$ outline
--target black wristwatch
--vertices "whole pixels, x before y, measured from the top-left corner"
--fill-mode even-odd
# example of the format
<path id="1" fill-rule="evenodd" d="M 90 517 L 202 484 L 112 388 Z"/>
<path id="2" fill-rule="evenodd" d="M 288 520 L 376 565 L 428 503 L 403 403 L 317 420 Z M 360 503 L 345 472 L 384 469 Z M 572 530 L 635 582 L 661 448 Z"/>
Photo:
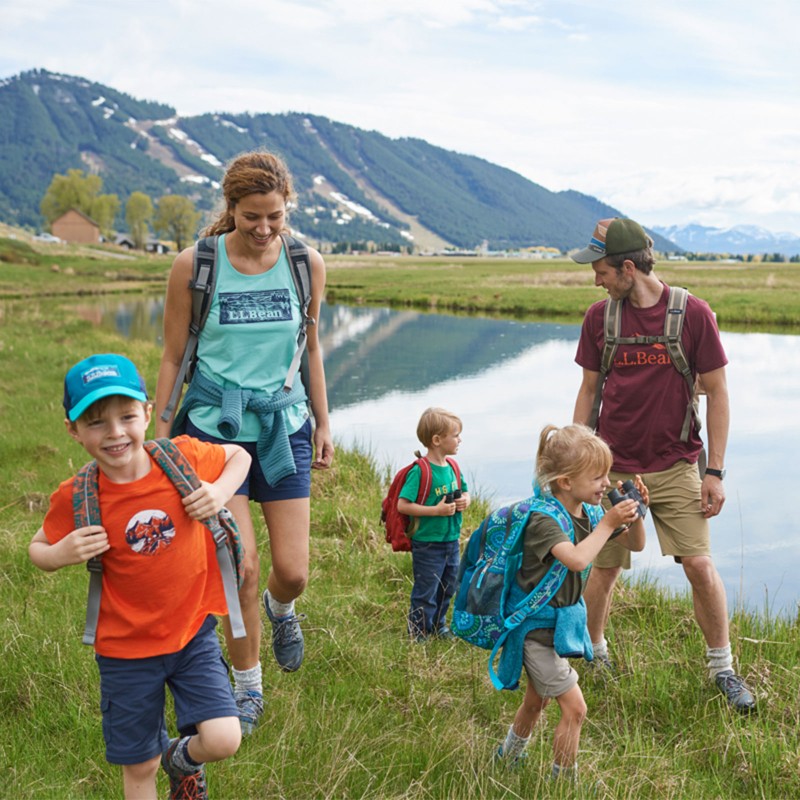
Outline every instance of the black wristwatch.
<path id="1" fill-rule="evenodd" d="M 705 473 L 707 475 L 711 475 L 717 477 L 722 481 L 725 477 L 726 473 L 726 469 L 722 469 L 706 468 Z"/>

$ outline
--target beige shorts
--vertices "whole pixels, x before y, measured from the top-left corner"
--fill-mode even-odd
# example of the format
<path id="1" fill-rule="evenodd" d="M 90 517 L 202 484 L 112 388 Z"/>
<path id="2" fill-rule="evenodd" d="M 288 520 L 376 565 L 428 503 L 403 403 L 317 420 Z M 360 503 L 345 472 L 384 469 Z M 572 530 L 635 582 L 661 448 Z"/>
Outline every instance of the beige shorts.
<path id="1" fill-rule="evenodd" d="M 709 523 L 700 510 L 701 482 L 697 465 L 681 460 L 665 471 L 643 474 L 642 479 L 649 492 L 649 509 L 658 537 L 662 554 L 678 558 L 690 556 L 711 556 Z M 606 544 L 592 564 L 598 567 L 631 567 L 631 552 L 612 540 Z M 614 487 L 619 480 L 631 479 L 633 474 L 612 472 L 608 475 Z M 608 508 L 608 501 L 604 498 L 603 505 Z"/>
<path id="2" fill-rule="evenodd" d="M 554 698 L 563 695 L 578 683 L 578 675 L 567 660 L 558 655 L 552 646 L 545 645 L 531 639 L 526 639 L 524 643 L 523 660 L 525 670 L 529 680 L 540 697 L 545 698 Z"/>

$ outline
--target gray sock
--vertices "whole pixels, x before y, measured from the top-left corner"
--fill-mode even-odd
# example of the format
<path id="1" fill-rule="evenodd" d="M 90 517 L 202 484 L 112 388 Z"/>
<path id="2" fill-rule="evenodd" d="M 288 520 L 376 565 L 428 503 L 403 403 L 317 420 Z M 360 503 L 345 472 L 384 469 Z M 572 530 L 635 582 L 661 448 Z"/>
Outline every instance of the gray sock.
<path id="1" fill-rule="evenodd" d="M 188 736 L 181 739 L 173 752 L 171 760 L 172 765 L 178 770 L 186 774 L 190 774 L 198 771 L 202 764 L 193 760 L 188 752 L 188 744 L 191 738 Z"/>
<path id="2" fill-rule="evenodd" d="M 592 642 L 592 648 L 595 656 L 599 658 L 602 657 L 608 657 L 608 645 L 607 641 L 604 636 L 601 641 L 597 642 Z"/>
<path id="3" fill-rule="evenodd" d="M 234 668 L 231 669 L 234 680 L 234 691 L 254 691 L 263 693 L 262 684 L 262 669 L 260 661 L 256 666 L 246 670 L 238 670 Z"/>
<path id="4" fill-rule="evenodd" d="M 708 659 L 707 665 L 710 679 L 713 681 L 718 673 L 734 668 L 730 643 L 724 647 L 720 648 L 713 648 L 707 647 L 706 656 Z"/>
<path id="5" fill-rule="evenodd" d="M 502 754 L 503 758 L 507 758 L 512 760 L 518 757 L 525 749 L 529 743 L 530 737 L 521 737 L 516 734 L 512 725 L 509 729 L 506 737 L 502 746 Z"/>
<path id="6" fill-rule="evenodd" d="M 554 762 L 552 766 L 552 771 L 551 776 L 553 780 L 565 780 L 573 782 L 577 782 L 578 774 L 578 767 L 577 762 L 570 766 L 561 766 Z"/>
<path id="7" fill-rule="evenodd" d="M 294 614 L 294 600 L 292 600 L 288 603 L 282 603 L 276 600 L 267 589 L 267 597 L 270 610 L 275 617 L 280 618 L 288 617 Z"/>

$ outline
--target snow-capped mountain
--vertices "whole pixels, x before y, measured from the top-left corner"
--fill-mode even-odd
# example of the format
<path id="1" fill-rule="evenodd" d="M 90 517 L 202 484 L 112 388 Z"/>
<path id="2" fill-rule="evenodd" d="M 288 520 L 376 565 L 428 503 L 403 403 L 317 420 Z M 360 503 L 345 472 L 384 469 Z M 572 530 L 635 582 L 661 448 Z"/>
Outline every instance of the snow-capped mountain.
<path id="1" fill-rule="evenodd" d="M 663 227 L 653 225 L 652 230 L 660 234 L 687 251 L 701 253 L 727 253 L 732 255 L 765 254 L 779 253 L 786 256 L 800 255 L 800 236 L 787 232 L 773 232 L 755 225 L 738 225 L 728 228 L 718 228 L 694 224 Z"/>

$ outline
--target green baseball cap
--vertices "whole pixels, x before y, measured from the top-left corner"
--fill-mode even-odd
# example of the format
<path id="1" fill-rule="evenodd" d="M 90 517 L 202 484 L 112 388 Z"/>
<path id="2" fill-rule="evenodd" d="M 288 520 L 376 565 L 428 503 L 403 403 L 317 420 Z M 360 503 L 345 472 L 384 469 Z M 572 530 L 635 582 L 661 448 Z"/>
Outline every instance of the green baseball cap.
<path id="1" fill-rule="evenodd" d="M 652 241 L 640 224 L 630 219 L 622 218 L 611 218 L 599 221 L 596 225 L 589 244 L 583 249 L 571 256 L 573 261 L 583 264 L 592 263 L 606 257 L 645 249 L 651 245 Z"/>

